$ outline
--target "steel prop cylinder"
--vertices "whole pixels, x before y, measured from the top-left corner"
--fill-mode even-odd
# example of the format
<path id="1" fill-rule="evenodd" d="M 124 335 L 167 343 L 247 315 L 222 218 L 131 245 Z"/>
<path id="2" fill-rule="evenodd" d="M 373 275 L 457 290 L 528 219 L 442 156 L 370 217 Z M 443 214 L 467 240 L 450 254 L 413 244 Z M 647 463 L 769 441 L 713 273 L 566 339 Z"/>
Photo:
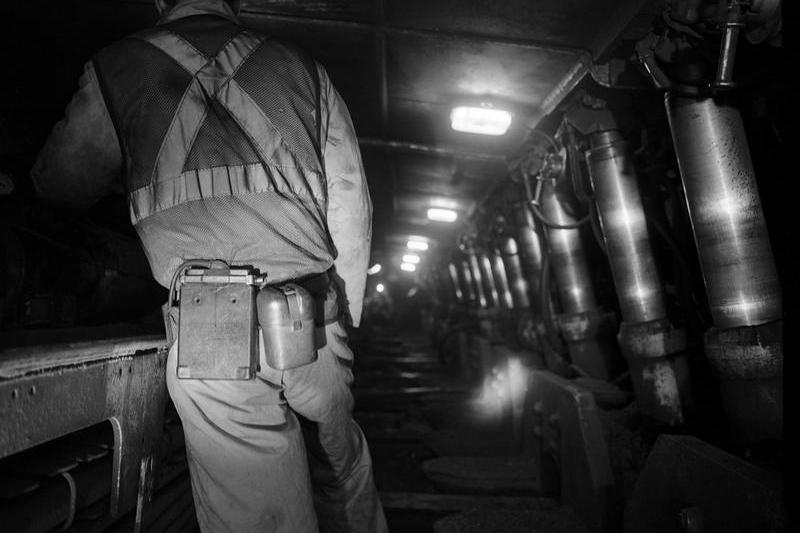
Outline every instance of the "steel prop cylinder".
<path id="1" fill-rule="evenodd" d="M 499 296 L 494 277 L 494 273 L 492 269 L 492 262 L 487 252 L 483 251 L 478 254 L 477 253 L 483 282 L 483 287 L 487 302 L 487 307 L 499 307 Z"/>
<path id="2" fill-rule="evenodd" d="M 505 263 L 502 253 L 499 248 L 493 248 L 491 256 L 491 265 L 495 284 L 499 299 L 500 306 L 505 309 L 509 310 L 514 308 L 514 300 L 509 285 Z"/>
<path id="3" fill-rule="evenodd" d="M 474 291 L 479 307 L 485 310 L 488 306 L 488 301 L 484 289 L 480 263 L 477 255 L 473 250 L 468 253 L 468 268 L 471 274 Z"/>
<path id="4" fill-rule="evenodd" d="M 561 229 L 547 228 L 546 231 L 552 265 L 552 271 L 556 278 L 557 282 L 559 298 L 563 312 L 568 314 L 585 312 L 597 306 L 580 235 L 579 229 Z M 547 219 L 559 225 L 566 225 L 575 223 L 576 219 L 565 210 L 560 200 L 560 196 L 547 179 L 542 189 L 542 193 L 540 198 L 542 211 Z"/>
<path id="5" fill-rule="evenodd" d="M 643 323 L 664 318 L 666 314 L 662 288 L 649 241 L 644 212 L 634 168 L 627 151 L 627 144 L 616 129 L 593 134 L 590 139 L 591 147 L 587 154 L 587 160 L 612 273 L 623 319 L 626 323 Z"/>
<path id="6" fill-rule="evenodd" d="M 501 252 L 510 291 L 513 303 L 513 307 L 519 309 L 525 309 L 530 307 L 529 290 L 529 285 L 524 275 L 517 242 L 513 237 L 504 237 L 501 243 Z"/>
<path id="7" fill-rule="evenodd" d="M 454 295 L 457 303 L 464 303 L 465 301 L 464 294 L 461 289 L 460 282 L 458 274 L 458 270 L 455 264 L 451 262 L 452 263 L 448 263 L 448 276 L 450 283 L 452 292 Z"/>
<path id="8" fill-rule="evenodd" d="M 667 93 L 665 102 L 688 207 L 714 325 L 719 328 L 757 325 L 782 318 L 781 292 L 741 116 L 737 109 L 710 98 L 700 99 Z"/>
<path id="9" fill-rule="evenodd" d="M 460 286 L 466 302 L 473 302 L 477 299 L 471 270 L 468 261 L 462 260 L 460 264 L 461 267 L 460 272 Z"/>
<path id="10" fill-rule="evenodd" d="M 543 258 L 542 254 L 541 241 L 537 232 L 534 220 L 525 202 L 520 202 L 514 206 L 514 216 L 517 233 L 517 239 L 522 271 L 525 275 L 530 297 L 532 298 L 533 307 L 537 308 L 540 297 L 540 282 Z"/>

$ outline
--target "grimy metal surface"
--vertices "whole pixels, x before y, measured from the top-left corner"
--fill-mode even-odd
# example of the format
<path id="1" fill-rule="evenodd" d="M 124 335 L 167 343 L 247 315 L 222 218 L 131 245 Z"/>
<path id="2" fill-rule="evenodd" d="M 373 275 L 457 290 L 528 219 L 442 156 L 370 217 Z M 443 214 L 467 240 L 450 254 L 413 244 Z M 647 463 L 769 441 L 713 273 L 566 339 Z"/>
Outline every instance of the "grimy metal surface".
<path id="1" fill-rule="evenodd" d="M 525 414 L 527 427 L 531 430 L 526 436 L 535 452 L 535 458 L 540 462 L 539 469 L 543 476 L 552 469 L 547 466 L 553 460 L 556 465 L 559 479 L 555 486 L 560 487 L 560 502 L 574 509 L 593 532 L 613 531 L 614 519 L 609 508 L 615 483 L 599 413 L 592 393 L 577 385 L 548 371 L 532 370 L 528 378 Z M 542 478 L 543 490 L 548 481 Z"/>
<path id="2" fill-rule="evenodd" d="M 665 100 L 672 136 L 679 165 L 714 325 L 719 328 L 756 325 L 779 319 L 782 315 L 782 297 L 741 115 L 735 107 L 711 98 L 698 99 L 667 93 Z"/>
<path id="3" fill-rule="evenodd" d="M 590 139 L 591 148 L 587 154 L 587 160 L 613 277 L 623 320 L 630 323 L 647 322 L 666 317 L 666 310 L 663 298 L 663 290 L 650 245 L 646 222 L 634 166 L 628 152 L 628 146 L 616 129 L 593 134 Z"/>
<path id="4" fill-rule="evenodd" d="M 678 435 L 661 435 L 655 443 L 639 476 L 625 511 L 624 533 L 669 533 L 704 532 L 749 533 L 754 532 L 775 533 L 786 531 L 786 512 L 784 508 L 783 484 L 780 474 L 770 473 L 692 436 Z"/>
<path id="5" fill-rule="evenodd" d="M 93 343 L 90 355 L 81 354 L 73 345 L 63 346 L 63 357 L 58 358 L 58 347 L 33 347 L 0 352 L 0 364 L 4 376 L 0 380 L 0 459 L 40 444 L 107 420 L 111 423 L 114 433 L 113 475 L 111 480 L 111 514 L 116 515 L 125 513 L 137 506 L 137 497 L 152 481 L 152 477 L 140 473 L 152 471 L 142 466 L 151 462 L 157 451 L 166 399 L 166 389 L 164 377 L 167 349 L 164 338 L 146 337 L 142 339 L 115 339 Z M 130 342 L 131 350 L 125 350 L 125 342 Z M 39 349 L 48 356 L 39 358 Z"/>
<path id="6" fill-rule="evenodd" d="M 546 232 L 551 258 L 551 268 L 557 282 L 558 293 L 563 313 L 580 313 L 595 308 L 597 304 L 580 235 L 580 229 L 561 229 L 547 228 Z M 542 211 L 549 221 L 561 225 L 575 224 L 576 219 L 567 212 L 562 204 L 562 199 L 549 180 L 545 180 L 540 200 Z"/>

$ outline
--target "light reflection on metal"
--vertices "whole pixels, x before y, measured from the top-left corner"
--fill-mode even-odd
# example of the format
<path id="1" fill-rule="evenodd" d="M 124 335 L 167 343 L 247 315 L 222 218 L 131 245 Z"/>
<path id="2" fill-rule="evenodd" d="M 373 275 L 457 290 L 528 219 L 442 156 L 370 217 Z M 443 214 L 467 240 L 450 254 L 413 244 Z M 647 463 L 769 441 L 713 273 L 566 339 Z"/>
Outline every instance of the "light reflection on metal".
<path id="1" fill-rule="evenodd" d="M 415 265 L 411 263 L 401 263 L 400 267 L 402 271 L 411 272 L 415 272 L 416 270 L 416 265 Z"/>
<path id="2" fill-rule="evenodd" d="M 419 256 L 415 254 L 404 254 L 402 257 L 402 262 L 414 264 L 419 264 L 420 260 Z"/>
<path id="3" fill-rule="evenodd" d="M 382 266 L 380 263 L 376 263 L 367 270 L 367 274 L 369 275 L 373 275 L 378 273 L 382 270 Z"/>
<path id="4" fill-rule="evenodd" d="M 646 322 L 666 317 L 666 312 L 661 284 L 650 245 L 645 218 L 634 167 L 627 152 L 627 144 L 615 129 L 592 134 L 591 139 L 591 148 L 587 155 L 587 162 L 594 189 L 599 215 L 623 320 L 630 323 Z"/>
<path id="5" fill-rule="evenodd" d="M 665 100 L 674 144 L 682 178 L 713 320 L 717 328 L 757 325 L 782 318 L 782 297 L 742 120 L 738 110 L 722 101 L 718 102 L 711 98 L 697 99 L 668 93 Z"/>
<path id="6" fill-rule="evenodd" d="M 547 234 L 552 263 L 552 271 L 556 278 L 560 302 L 562 307 L 562 312 L 568 314 L 584 312 L 597 307 L 592 283 L 578 229 L 559 229 L 547 228 Z M 562 226 L 575 223 L 576 219 L 567 213 L 562 205 L 559 197 L 550 180 L 544 180 L 540 200 L 542 210 L 547 219 Z"/>
<path id="7" fill-rule="evenodd" d="M 384 292 L 385 288 L 384 284 L 380 283 L 379 282 L 376 286 L 376 290 L 379 294 L 380 293 Z"/>

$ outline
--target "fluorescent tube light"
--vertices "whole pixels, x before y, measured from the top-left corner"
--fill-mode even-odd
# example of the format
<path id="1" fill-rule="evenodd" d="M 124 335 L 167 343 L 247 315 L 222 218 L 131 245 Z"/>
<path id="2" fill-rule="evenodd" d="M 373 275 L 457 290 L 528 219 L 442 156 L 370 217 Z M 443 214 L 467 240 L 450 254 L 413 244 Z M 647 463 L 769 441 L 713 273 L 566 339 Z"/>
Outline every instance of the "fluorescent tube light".
<path id="1" fill-rule="evenodd" d="M 435 208 L 430 208 L 427 212 L 427 218 L 434 221 L 449 222 L 454 222 L 458 216 L 457 212 L 449 209 Z"/>
<path id="2" fill-rule="evenodd" d="M 451 126 L 453 130 L 470 133 L 497 136 L 505 134 L 511 124 L 512 116 L 510 112 L 503 110 L 486 107 L 455 107 L 451 113 Z"/>

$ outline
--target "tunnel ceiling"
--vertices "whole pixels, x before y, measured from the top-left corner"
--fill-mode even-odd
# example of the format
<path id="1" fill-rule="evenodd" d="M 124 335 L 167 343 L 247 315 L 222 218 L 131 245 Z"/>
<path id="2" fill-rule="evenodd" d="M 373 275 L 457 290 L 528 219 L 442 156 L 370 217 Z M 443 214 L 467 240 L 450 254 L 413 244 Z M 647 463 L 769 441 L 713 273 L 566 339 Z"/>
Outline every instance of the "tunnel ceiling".
<path id="1" fill-rule="evenodd" d="M 394 266 L 409 234 L 425 236 L 444 246 L 452 244 L 458 224 L 428 222 L 426 208 L 448 202 L 460 213 L 462 222 L 506 173 L 505 157 L 518 148 L 526 131 L 542 114 L 542 103 L 554 96 L 580 60 L 601 57 L 645 6 L 664 3 L 637 0 L 243 0 L 242 22 L 279 39 L 293 42 L 310 51 L 325 67 L 349 107 L 359 139 L 374 206 L 373 257 Z M 105 44 L 156 21 L 152 0 L 72 0 L 48 3 L 47 9 L 30 11 L 29 20 L 20 20 L 18 24 L 47 31 L 56 25 L 63 34 L 49 35 L 85 58 Z M 512 126 L 504 136 L 490 137 L 455 132 L 450 129 L 449 114 L 455 103 L 489 102 L 514 112 Z M 29 62 L 19 63 L 18 79 L 24 79 L 38 62 L 54 63 L 50 44 L 40 50 L 33 44 Z M 53 67 L 56 75 L 76 78 L 75 64 L 67 60 Z M 39 87 L 17 97 L 37 100 Z M 74 8 L 84 8 L 79 16 Z M 62 21 L 71 20 L 74 28 Z"/>
<path id="2" fill-rule="evenodd" d="M 360 141 L 374 206 L 373 258 L 396 268 L 409 235 L 420 235 L 446 246 L 453 242 L 456 225 L 427 221 L 426 208 L 439 205 L 454 207 L 464 220 L 506 172 L 505 156 L 517 149 L 526 130 L 540 113 L 541 105 L 581 58 L 600 56 L 645 2 L 612 0 L 330 0 L 325 1 L 251 0 L 243 2 L 243 18 L 246 24 L 307 48 L 325 67 L 349 106 Z M 489 102 L 514 112 L 512 126 L 504 136 L 490 137 L 454 132 L 450 127 L 449 113 L 456 103 Z"/>

